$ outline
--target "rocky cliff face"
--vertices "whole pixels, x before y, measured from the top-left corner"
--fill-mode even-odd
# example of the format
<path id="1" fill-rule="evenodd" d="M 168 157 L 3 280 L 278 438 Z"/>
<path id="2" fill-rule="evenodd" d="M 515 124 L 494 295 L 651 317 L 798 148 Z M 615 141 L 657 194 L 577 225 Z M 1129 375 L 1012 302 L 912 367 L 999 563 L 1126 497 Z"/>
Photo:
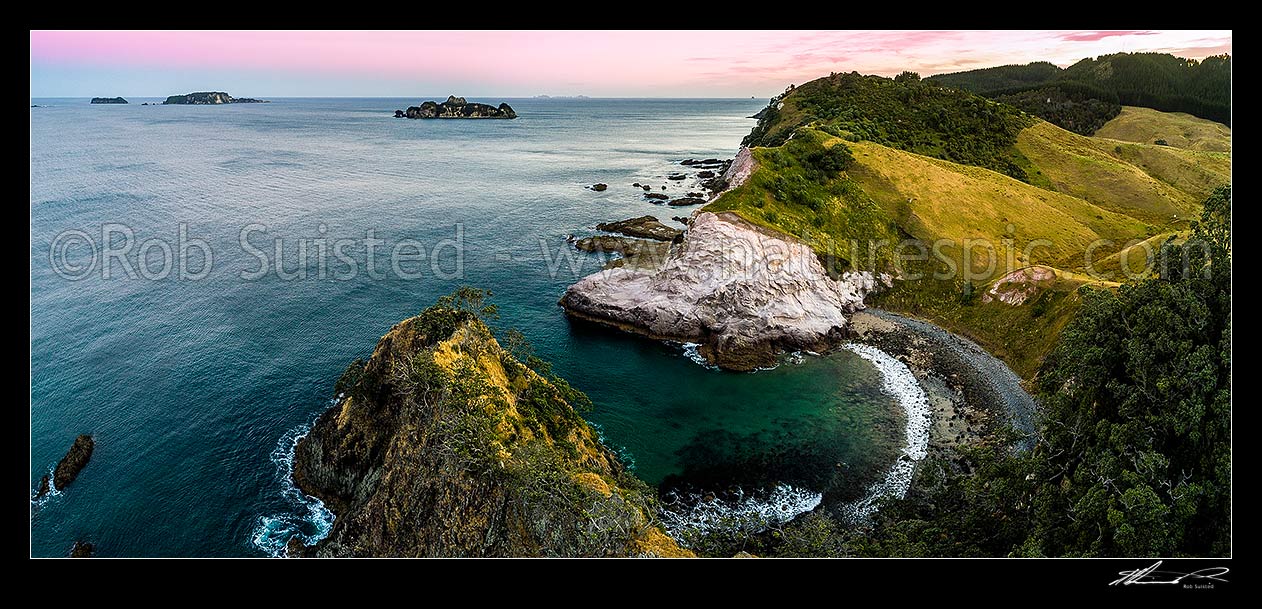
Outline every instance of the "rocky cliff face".
<path id="1" fill-rule="evenodd" d="M 171 104 L 198 105 L 213 105 L 237 103 L 267 103 L 263 100 L 248 98 L 235 98 L 224 92 L 196 92 L 188 94 L 169 96 L 162 104 Z"/>
<path id="2" fill-rule="evenodd" d="M 489 118 L 512 119 L 517 116 L 514 110 L 506 103 L 502 103 L 497 107 L 480 103 L 469 103 L 462 97 L 449 96 L 447 101 L 440 103 L 432 101 L 427 101 L 418 106 L 409 107 L 406 111 L 400 110 L 395 112 L 395 118 L 425 119 L 440 118 Z"/>
<path id="3" fill-rule="evenodd" d="M 654 523 L 655 492 L 631 475 L 570 404 L 583 398 L 561 380 L 545 378 L 522 364 L 498 344 L 482 323 L 449 300 L 399 324 L 380 340 L 369 362 L 352 364 L 338 385 L 339 403 L 323 415 L 296 448 L 293 479 L 301 490 L 322 500 L 337 517 L 329 535 L 313 547 L 290 547 L 290 556 L 689 556 Z"/>
<path id="4" fill-rule="evenodd" d="M 831 279 L 810 247 L 788 236 L 757 227 L 730 213 L 718 213 L 697 212 L 682 242 L 673 246 L 664 264 L 659 269 L 616 268 L 589 275 L 569 288 L 560 302 L 569 315 L 656 338 L 701 343 L 700 352 L 710 361 L 729 370 L 749 370 L 773 364 L 780 351 L 807 350 L 823 351 L 834 346 L 845 337 L 846 314 L 862 308 L 864 295 L 876 287 L 871 273 L 848 273 L 839 280 Z"/>

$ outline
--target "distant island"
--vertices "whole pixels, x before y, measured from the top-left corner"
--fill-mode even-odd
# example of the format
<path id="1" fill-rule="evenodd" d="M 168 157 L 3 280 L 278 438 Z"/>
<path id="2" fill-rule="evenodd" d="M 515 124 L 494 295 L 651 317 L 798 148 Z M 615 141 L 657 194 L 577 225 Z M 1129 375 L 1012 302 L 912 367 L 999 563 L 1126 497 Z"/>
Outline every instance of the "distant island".
<path id="1" fill-rule="evenodd" d="M 502 103 L 497 107 L 480 103 L 468 103 L 464 97 L 450 96 L 445 102 L 439 103 L 432 101 L 427 101 L 418 106 L 412 106 L 405 110 L 395 110 L 395 118 L 423 119 L 446 118 L 479 118 L 512 119 L 517 117 L 515 111 L 506 103 Z"/>
<path id="2" fill-rule="evenodd" d="M 128 104 L 129 102 L 122 97 L 114 97 L 110 98 L 98 97 L 91 98 L 91 104 Z"/>
<path id="3" fill-rule="evenodd" d="M 224 92 L 195 92 L 189 94 L 169 96 L 163 103 L 165 105 L 175 104 L 196 105 L 212 105 L 242 103 L 269 103 L 269 101 L 251 98 L 235 98 Z"/>
<path id="4" fill-rule="evenodd" d="M 534 99 L 589 99 L 591 98 L 585 95 L 565 96 L 536 95 Z"/>

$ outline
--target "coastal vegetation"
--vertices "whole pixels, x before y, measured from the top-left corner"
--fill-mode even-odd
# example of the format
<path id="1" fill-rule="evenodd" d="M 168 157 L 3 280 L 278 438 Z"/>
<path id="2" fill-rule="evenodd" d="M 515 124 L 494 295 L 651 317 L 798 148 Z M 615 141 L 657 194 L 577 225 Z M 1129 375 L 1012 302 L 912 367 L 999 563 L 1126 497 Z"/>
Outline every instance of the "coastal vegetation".
<path id="1" fill-rule="evenodd" d="M 1040 445 L 1031 453 L 1014 455 L 1001 450 L 979 449 L 965 454 L 958 464 L 939 463 L 921 473 L 918 492 L 902 502 L 893 502 L 855 549 L 858 554 L 912 556 L 1228 556 L 1231 551 L 1230 349 L 1231 333 L 1231 188 L 1223 186 L 1210 196 L 1188 242 L 1162 244 L 1160 274 L 1113 289 L 1082 288 L 1082 305 L 1042 368 L 1036 385 L 1044 411 Z"/>
<path id="2" fill-rule="evenodd" d="M 867 141 L 923 155 L 986 168 L 1020 179 L 1025 179 L 1024 161 L 1013 147 L 1018 133 L 1032 123 L 1032 119 L 1012 107 L 994 103 L 981 97 L 925 81 L 910 72 L 893 79 L 851 73 L 834 74 L 796 87 L 768 107 L 758 124 L 742 143 L 747 146 L 774 147 L 786 142 L 798 127 L 815 123 L 834 135 L 853 141 Z"/>
<path id="3" fill-rule="evenodd" d="M 483 321 L 495 317 L 495 307 L 486 301 L 489 292 L 463 287 L 390 330 L 368 361 L 353 361 L 337 384 L 338 403 L 322 416 L 296 447 L 294 477 L 300 489 L 324 501 L 337 516 L 327 538 L 309 548 L 291 544 L 290 555 L 345 556 L 690 556 L 655 524 L 656 493 L 630 473 L 579 413 L 592 405 L 586 396 L 552 373 L 548 364 L 532 354 L 520 332 L 505 332 L 503 347 Z"/>
<path id="4" fill-rule="evenodd" d="M 1131 141 L 1082 136 L 1002 104 L 907 73 L 893 79 L 837 73 L 797 86 L 772 101 L 747 139 L 757 165 L 747 180 L 708 205 L 706 211 L 731 211 L 754 224 L 793 235 L 810 245 L 833 274 L 854 270 L 886 272 L 897 278 L 892 288 L 869 298 L 870 304 L 922 317 L 975 341 L 1003 359 L 1024 378 L 1032 380 L 1063 329 L 1081 305 L 1080 285 L 1114 288 L 1121 282 L 1151 273 L 1144 265 L 1160 234 L 1184 239 L 1206 196 L 1230 181 L 1230 129 L 1183 115 L 1128 111 L 1110 131 Z M 1052 276 L 1023 282 L 1030 293 L 1015 304 L 988 294 L 1007 274 L 1029 266 L 1047 267 Z M 1153 144 L 1161 133 L 1185 134 L 1175 147 Z M 1025 76 L 1000 73 L 980 76 L 1011 82 Z M 838 159 L 820 163 L 826 150 Z"/>
<path id="5" fill-rule="evenodd" d="M 868 298 L 869 304 L 922 317 L 981 344 L 1020 374 L 1045 408 L 1033 450 L 1013 452 L 1003 434 L 923 464 L 907 498 L 888 500 L 873 521 L 854 525 L 821 511 L 760 533 L 698 540 L 702 553 L 724 556 L 738 550 L 773 556 L 1036 556 L 1229 555 L 1230 545 L 1230 128 L 1201 118 L 1119 105 L 1166 91 L 1160 106 L 1214 116 L 1226 57 L 1181 64 L 1182 69 L 1140 80 L 1133 73 L 1162 58 L 1117 56 L 1088 61 L 1064 71 L 1049 64 L 1002 68 L 924 81 L 908 73 L 893 79 L 836 74 L 791 89 L 771 102 L 748 139 L 757 166 L 747 181 L 713 201 L 705 210 L 734 212 L 751 222 L 802 238 L 836 271 L 860 269 L 894 274 L 894 287 Z M 946 245 L 933 256 L 857 250 L 849 241 L 878 242 L 897 238 Z M 821 167 L 822 152 L 836 149 L 839 163 Z M 963 245 L 968 238 L 985 242 L 985 256 Z M 992 95 L 993 102 L 964 92 L 970 87 Z M 941 145 L 964 131 L 967 144 Z M 996 261 L 1011 261 L 997 272 L 982 273 Z"/>
<path id="6" fill-rule="evenodd" d="M 1185 243 L 1163 242 L 1158 258 L 1163 261 L 1156 275 L 1113 288 L 1079 287 L 1080 304 L 1041 366 L 1034 388 L 1044 409 L 1034 450 L 1013 453 L 1008 447 L 1014 439 L 1001 434 L 973 447 L 959 447 L 952 458 L 934 458 L 921 465 L 911 492 L 904 499 L 887 499 L 871 521 L 854 525 L 822 510 L 758 533 L 715 535 L 696 540 L 702 554 L 723 555 L 745 551 L 764 556 L 1038 557 L 1045 556 L 1229 556 L 1231 552 L 1230 344 L 1231 340 L 1231 188 L 1223 186 L 1206 199 L 1203 211 Z"/>
<path id="7" fill-rule="evenodd" d="M 1197 61 L 1162 53 L 1118 53 L 1082 60 L 1064 69 L 1047 62 L 1004 66 L 933 76 L 930 80 L 952 87 L 967 90 L 1014 106 L 1077 133 L 1088 135 L 1118 114 L 1121 105 L 1140 106 L 1159 111 L 1184 113 L 1231 126 L 1231 58 L 1227 55 L 1213 56 Z"/>

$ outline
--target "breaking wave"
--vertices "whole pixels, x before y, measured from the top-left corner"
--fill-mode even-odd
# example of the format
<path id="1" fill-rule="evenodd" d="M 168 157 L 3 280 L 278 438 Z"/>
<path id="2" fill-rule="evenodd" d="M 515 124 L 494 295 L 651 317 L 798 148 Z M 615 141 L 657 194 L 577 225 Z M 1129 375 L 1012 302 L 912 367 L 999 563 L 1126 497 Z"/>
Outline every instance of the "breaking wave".
<path id="1" fill-rule="evenodd" d="M 841 514 L 854 522 L 861 522 L 870 518 L 877 510 L 882 499 L 889 497 L 903 498 L 910 488 L 916 464 L 926 458 L 931 424 L 931 411 L 926 394 L 912 372 L 905 364 L 881 350 L 871 346 L 852 343 L 844 347 L 874 364 L 881 376 L 883 392 L 895 398 L 902 407 L 906 416 L 905 440 L 899 456 L 884 478 L 870 486 L 862 498 L 841 507 Z"/>
<path id="2" fill-rule="evenodd" d="M 277 466 L 277 476 L 281 485 L 283 498 L 295 509 L 291 512 L 260 517 L 251 537 L 252 544 L 271 557 L 287 557 L 287 545 L 291 538 L 297 537 L 305 545 L 312 545 L 327 536 L 333 524 L 334 516 L 319 499 L 305 495 L 294 485 L 292 479 L 295 450 L 298 442 L 310 432 L 310 424 L 305 424 L 284 433 L 269 458 Z"/>
<path id="3" fill-rule="evenodd" d="M 769 493 L 746 494 L 743 490 L 738 489 L 721 497 L 713 494 L 669 492 L 662 499 L 661 522 L 666 531 L 677 540 L 686 544 L 689 539 L 717 532 L 734 532 L 757 533 L 788 522 L 800 515 L 817 508 L 823 499 L 822 494 L 781 483 L 776 485 Z"/>

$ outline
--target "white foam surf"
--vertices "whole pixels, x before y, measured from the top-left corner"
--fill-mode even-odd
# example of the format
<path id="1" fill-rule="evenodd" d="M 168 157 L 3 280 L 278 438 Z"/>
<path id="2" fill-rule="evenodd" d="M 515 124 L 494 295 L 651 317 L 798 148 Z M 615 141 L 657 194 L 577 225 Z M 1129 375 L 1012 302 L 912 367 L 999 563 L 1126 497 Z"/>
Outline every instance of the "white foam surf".
<path id="1" fill-rule="evenodd" d="M 708 370 L 719 370 L 718 366 L 707 361 L 705 357 L 699 353 L 700 343 L 689 343 L 685 342 L 679 344 L 683 355 L 696 364 Z"/>
<path id="2" fill-rule="evenodd" d="M 899 456 L 884 478 L 870 486 L 863 497 L 840 508 L 844 516 L 855 522 L 861 522 L 870 518 L 877 510 L 882 499 L 889 497 L 903 498 L 910 488 L 916 464 L 927 456 L 932 415 L 927 396 L 912 372 L 905 364 L 880 349 L 867 345 L 851 343 L 844 347 L 873 364 L 881 375 L 883 392 L 894 398 L 901 406 L 906 416 L 906 424 L 904 432 L 904 445 Z"/>
<path id="3" fill-rule="evenodd" d="M 757 533 L 788 522 L 800 515 L 815 509 L 822 501 L 822 494 L 781 483 L 774 487 L 771 492 L 748 495 L 740 490 L 725 498 L 697 493 L 681 496 L 672 492 L 663 498 L 663 508 L 660 516 L 663 526 L 672 537 L 686 545 L 688 540 L 718 532 L 736 532 Z"/>
<path id="4" fill-rule="evenodd" d="M 49 482 L 48 491 L 42 496 L 37 496 L 38 492 L 38 486 L 31 489 L 31 504 L 32 508 L 38 508 L 43 506 L 54 498 L 62 495 L 62 493 L 52 481 L 55 476 L 55 466 L 50 466 L 47 474 L 49 478 Z"/>
<path id="5" fill-rule="evenodd" d="M 284 499 L 295 508 L 294 512 L 260 517 L 251 537 L 253 545 L 268 555 L 274 557 L 287 557 L 287 545 L 291 538 L 297 537 L 306 545 L 312 545 L 327 536 L 333 524 L 334 516 L 319 499 L 305 495 L 293 483 L 293 464 L 297 443 L 310 432 L 310 425 L 303 425 L 291 430 L 282 436 L 269 458 L 275 464 Z"/>

